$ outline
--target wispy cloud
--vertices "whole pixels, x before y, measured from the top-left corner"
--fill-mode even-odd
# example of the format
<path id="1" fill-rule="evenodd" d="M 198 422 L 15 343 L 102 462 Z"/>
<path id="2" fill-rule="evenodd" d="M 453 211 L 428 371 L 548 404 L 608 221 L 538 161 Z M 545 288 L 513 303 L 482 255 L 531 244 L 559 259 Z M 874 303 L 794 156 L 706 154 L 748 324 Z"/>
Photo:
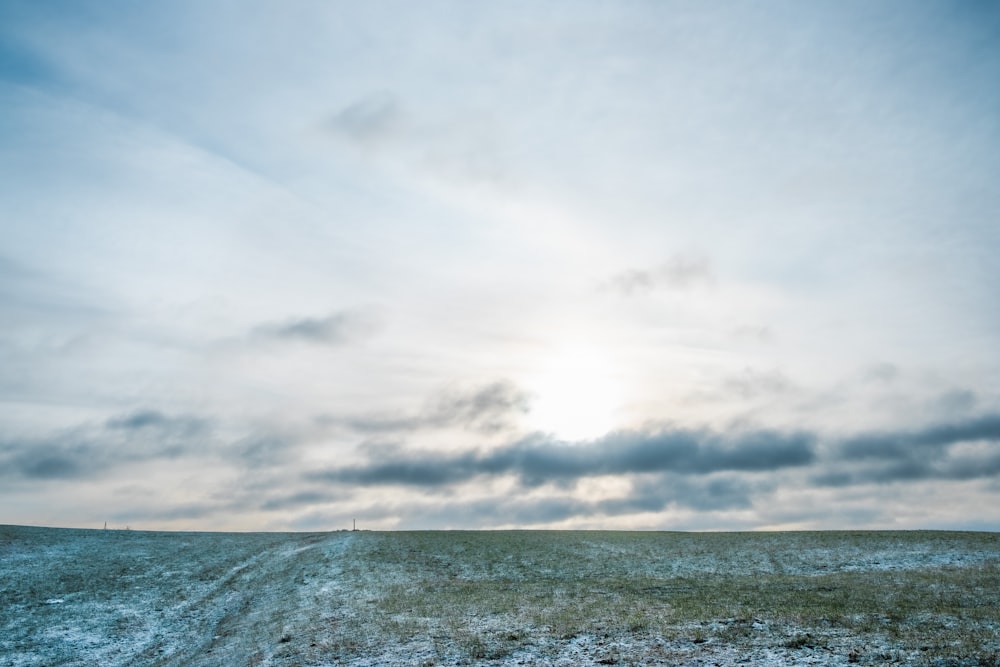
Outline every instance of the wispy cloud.
<path id="1" fill-rule="evenodd" d="M 387 92 L 380 92 L 367 95 L 344 107 L 334 115 L 331 121 L 331 128 L 337 133 L 364 147 L 373 147 L 389 139 L 400 132 L 403 116 L 401 105 L 395 96 Z"/>
<path id="2" fill-rule="evenodd" d="M 106 428 L 111 430 L 155 432 L 161 434 L 177 437 L 196 437 L 205 433 L 210 427 L 210 421 L 202 417 L 189 415 L 169 415 L 157 410 L 141 410 L 111 418 L 105 422 Z"/>
<path id="3" fill-rule="evenodd" d="M 334 136 L 344 140 L 362 155 L 392 172 L 393 177 L 413 182 L 433 181 L 437 197 L 443 194 L 442 188 L 463 188 L 471 184 L 497 186 L 506 183 L 513 176 L 505 166 L 504 152 L 497 136 L 498 129 L 490 114 L 485 115 L 454 107 L 444 114 L 439 110 L 415 109 L 404 105 L 399 96 L 386 90 L 364 95 L 337 111 L 327 125 Z M 449 196 L 463 198 L 457 191 Z"/>
<path id="4" fill-rule="evenodd" d="M 486 433 L 501 431 L 511 426 L 513 419 L 529 410 L 530 396 L 511 382 L 500 380 L 469 390 L 446 390 L 432 397 L 421 410 L 410 414 L 373 414 L 349 416 L 328 415 L 321 417 L 320 421 L 326 424 L 342 425 L 362 433 L 412 432 L 428 429 L 439 429 L 455 427 Z"/>
<path id="5" fill-rule="evenodd" d="M 279 322 L 260 325 L 253 330 L 254 336 L 262 339 L 298 341 L 329 345 L 339 345 L 366 339 L 378 331 L 381 325 L 380 320 L 371 312 L 356 310 L 336 312 L 325 317 L 311 318 L 294 318 Z"/>
<path id="6" fill-rule="evenodd" d="M 886 383 L 891 383 L 899 377 L 900 373 L 900 369 L 894 364 L 887 362 L 884 362 L 872 365 L 865 369 L 864 374 L 864 380 Z"/>
<path id="7" fill-rule="evenodd" d="M 654 269 L 631 269 L 612 276 L 607 283 L 607 287 L 624 295 L 629 295 L 648 292 L 663 288 L 681 290 L 700 285 L 712 285 L 715 281 L 709 260 L 705 257 L 676 255 Z"/>
<path id="8" fill-rule="evenodd" d="M 746 399 L 750 399 L 762 396 L 781 394 L 788 392 L 793 386 L 789 379 L 779 370 L 775 369 L 768 371 L 763 371 L 751 368 L 745 368 L 742 373 L 727 378 L 723 384 L 724 392 Z"/>
<path id="9" fill-rule="evenodd" d="M 944 393 L 938 397 L 935 402 L 937 407 L 946 413 L 950 414 L 967 412 L 975 407 L 978 401 L 978 398 L 975 392 L 965 389 L 954 389 Z"/>

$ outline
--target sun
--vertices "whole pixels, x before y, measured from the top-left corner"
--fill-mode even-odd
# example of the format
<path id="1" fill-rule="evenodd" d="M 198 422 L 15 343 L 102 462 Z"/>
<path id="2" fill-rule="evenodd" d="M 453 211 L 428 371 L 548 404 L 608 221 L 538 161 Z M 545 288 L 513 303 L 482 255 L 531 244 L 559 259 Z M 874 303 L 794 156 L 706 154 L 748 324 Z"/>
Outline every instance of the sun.
<path id="1" fill-rule="evenodd" d="M 617 416 L 622 402 L 622 393 L 614 366 L 606 355 L 598 348 L 587 346 L 566 346 L 559 349 L 556 354 L 544 361 L 537 376 L 527 383 L 533 399 L 527 421 L 532 429 L 548 433 L 566 441 L 589 440 L 599 437 L 615 429 Z"/>

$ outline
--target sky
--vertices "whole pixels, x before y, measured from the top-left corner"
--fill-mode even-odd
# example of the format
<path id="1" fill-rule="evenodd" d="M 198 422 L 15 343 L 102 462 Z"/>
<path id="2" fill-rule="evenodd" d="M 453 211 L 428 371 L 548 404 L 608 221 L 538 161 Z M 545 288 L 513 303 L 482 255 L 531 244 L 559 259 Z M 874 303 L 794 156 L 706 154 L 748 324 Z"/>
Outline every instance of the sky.
<path id="1" fill-rule="evenodd" d="M 1000 530 L 1000 7 L 990 2 L 723 2 L 548 0 L 541 2 L 111 1 L 5 0 L 0 9 L 0 523 L 169 530 L 334 530 L 486 528 L 725 530 L 920 528 Z"/>

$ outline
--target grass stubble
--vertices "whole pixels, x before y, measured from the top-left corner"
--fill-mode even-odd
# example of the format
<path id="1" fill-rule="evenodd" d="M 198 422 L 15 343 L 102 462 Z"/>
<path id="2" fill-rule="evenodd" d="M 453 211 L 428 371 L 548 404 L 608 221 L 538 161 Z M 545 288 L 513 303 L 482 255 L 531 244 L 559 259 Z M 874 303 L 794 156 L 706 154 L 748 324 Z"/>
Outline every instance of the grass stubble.
<path id="1" fill-rule="evenodd" d="M 989 533 L 919 532 L 655 533 L 549 531 L 224 534 L 77 531 L 0 527 L 0 667 L 65 664 L 147 665 L 608 664 L 850 664 L 999 665 L 1000 658 L 1000 534 Z"/>
<path id="2" fill-rule="evenodd" d="M 761 662 L 815 658 L 816 662 L 879 663 L 997 665 L 1000 652 L 1000 554 L 997 534 L 916 532 L 716 533 L 518 532 L 397 533 L 371 537 L 363 546 L 368 555 L 357 560 L 352 576 L 368 581 L 368 620 L 384 636 L 403 642 L 418 636 L 447 638 L 452 661 L 461 648 L 472 660 L 502 660 L 512 657 L 558 655 L 564 643 L 583 637 L 594 662 L 633 664 L 684 662 L 723 651 L 738 662 L 756 654 Z M 368 567 L 396 573 L 388 579 Z"/>

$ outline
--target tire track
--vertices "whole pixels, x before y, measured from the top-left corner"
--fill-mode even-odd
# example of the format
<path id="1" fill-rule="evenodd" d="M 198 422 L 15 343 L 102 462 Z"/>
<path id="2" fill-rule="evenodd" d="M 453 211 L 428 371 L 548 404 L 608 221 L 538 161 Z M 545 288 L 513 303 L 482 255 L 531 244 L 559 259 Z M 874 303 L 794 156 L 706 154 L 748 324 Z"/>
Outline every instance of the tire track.
<path id="1" fill-rule="evenodd" d="M 350 535 L 336 534 L 295 537 L 286 542 L 271 546 L 232 567 L 201 596 L 185 605 L 176 619 L 167 626 L 160 637 L 131 659 L 127 664 L 163 667 L 195 667 L 203 665 L 236 664 L 266 665 L 300 654 L 304 640 L 316 644 L 311 638 L 315 633 L 316 617 L 323 607 L 335 607 L 339 604 L 337 575 L 341 572 L 340 560 L 351 539 Z M 325 604 L 319 607 L 307 604 L 318 589 L 324 591 Z"/>

